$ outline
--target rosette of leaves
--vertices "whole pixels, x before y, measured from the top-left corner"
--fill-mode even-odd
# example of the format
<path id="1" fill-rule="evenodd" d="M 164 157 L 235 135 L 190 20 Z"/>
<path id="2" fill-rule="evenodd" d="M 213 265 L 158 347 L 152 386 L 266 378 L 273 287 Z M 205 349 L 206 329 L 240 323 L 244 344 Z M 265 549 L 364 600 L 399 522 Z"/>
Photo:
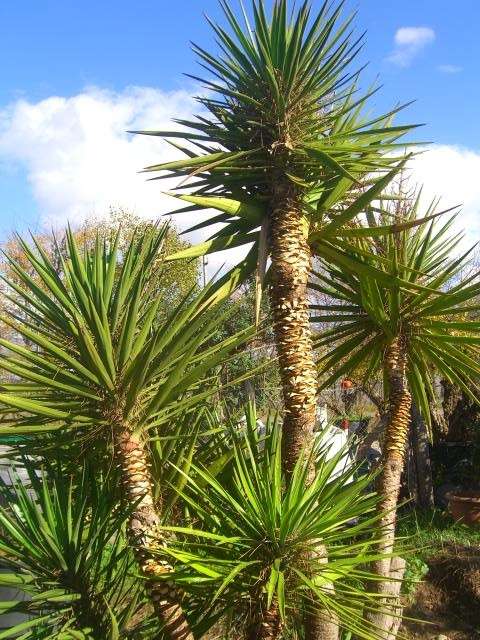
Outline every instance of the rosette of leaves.
<path id="1" fill-rule="evenodd" d="M 317 472 L 312 483 L 305 489 L 309 465 L 307 457 L 301 457 L 287 482 L 282 472 L 281 457 L 281 432 L 272 416 L 260 430 L 254 406 L 247 408 L 247 422 L 233 434 L 233 461 L 218 475 L 203 467 L 193 464 L 181 496 L 192 522 L 190 526 L 165 528 L 175 534 L 175 539 L 162 553 L 174 566 L 174 571 L 164 579 L 178 585 L 189 595 L 189 605 L 194 613 L 199 634 L 221 617 L 245 632 L 249 638 L 277 638 L 282 633 L 301 631 L 305 612 L 337 617 L 341 627 L 351 630 L 360 638 L 375 638 L 362 621 L 363 610 L 377 605 L 365 589 L 366 564 L 376 556 L 373 550 L 376 527 L 375 511 L 378 498 L 368 490 L 372 480 L 370 476 L 358 477 L 356 468 L 345 463 L 345 450 L 330 456 L 322 443 L 322 434 L 317 434 Z M 319 547 L 327 549 L 328 555 L 318 555 Z"/>
<path id="2" fill-rule="evenodd" d="M 3 482 L 1 488 L 0 526 L 2 533 L 0 541 L 1 564 L 0 587 L 2 594 L 16 592 L 13 599 L 0 601 L 0 638 L 75 640 L 115 640 L 132 636 L 133 629 L 132 620 L 146 604 L 144 584 L 136 575 L 134 558 L 126 542 L 126 524 L 132 506 L 119 506 L 118 493 L 115 489 L 119 477 L 100 477 L 86 465 L 71 476 L 60 466 L 41 470 L 35 461 L 23 459 L 17 473 L 12 466 L 11 483 Z M 13 614 L 22 619 L 11 624 Z"/>

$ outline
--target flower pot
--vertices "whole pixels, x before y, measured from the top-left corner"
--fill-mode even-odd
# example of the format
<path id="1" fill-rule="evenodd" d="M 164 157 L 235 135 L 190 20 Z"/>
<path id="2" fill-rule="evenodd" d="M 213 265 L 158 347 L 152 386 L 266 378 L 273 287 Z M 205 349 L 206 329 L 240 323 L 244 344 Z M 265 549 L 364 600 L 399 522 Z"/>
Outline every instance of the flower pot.
<path id="1" fill-rule="evenodd" d="M 460 522 L 469 526 L 480 526 L 480 491 L 454 491 L 447 494 L 448 504 L 448 509 L 455 521 Z"/>

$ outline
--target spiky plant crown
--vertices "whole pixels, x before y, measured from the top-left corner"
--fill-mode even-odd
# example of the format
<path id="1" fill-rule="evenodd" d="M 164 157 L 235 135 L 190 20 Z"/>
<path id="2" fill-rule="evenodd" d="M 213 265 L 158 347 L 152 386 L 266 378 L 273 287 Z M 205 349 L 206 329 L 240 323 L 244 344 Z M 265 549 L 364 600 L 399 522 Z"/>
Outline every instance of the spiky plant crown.
<path id="1" fill-rule="evenodd" d="M 133 558 L 125 544 L 124 528 L 133 505 L 120 506 L 115 488 L 118 478 L 116 472 L 103 475 L 94 472 L 90 465 L 77 465 L 74 476 L 70 476 L 60 464 L 43 466 L 41 461 L 29 457 L 21 461 L 22 478 L 13 476 L 11 485 L 0 483 L 1 506 L 0 510 L 2 570 L 0 577 L 3 599 L 0 609 L 0 623 L 3 637 L 83 639 L 104 638 L 127 637 L 127 630 L 146 604 L 142 581 L 134 580 Z M 11 613 L 24 615 L 24 620 L 12 625 Z M 12 588 L 16 592 L 13 600 L 8 600 Z"/>
<path id="2" fill-rule="evenodd" d="M 322 328 L 315 341 L 323 353 L 318 364 L 325 375 L 323 387 L 329 386 L 341 376 L 355 377 L 358 373 L 365 381 L 381 371 L 386 347 L 400 336 L 407 353 L 407 377 L 412 396 L 428 423 L 430 419 L 428 397 L 433 397 L 433 372 L 438 371 L 444 378 L 460 386 L 470 398 L 478 398 L 480 323 L 473 318 L 473 312 L 477 311 L 480 291 L 478 272 L 473 272 L 465 280 L 460 277 L 471 249 L 460 256 L 456 250 L 463 234 L 449 235 L 454 218 L 441 222 L 441 216 L 448 212 L 435 212 L 436 201 L 431 204 L 425 217 L 418 218 L 421 199 L 419 194 L 411 203 L 402 203 L 390 214 L 390 234 L 385 234 L 385 224 L 389 203 L 380 203 L 380 215 L 369 212 L 369 229 L 363 228 L 369 236 L 374 235 L 374 244 L 356 236 L 356 253 L 351 258 L 357 262 L 357 271 L 343 270 L 321 259 L 310 286 L 312 291 L 326 297 L 321 304 L 312 305 L 312 321 Z"/>
<path id="3" fill-rule="evenodd" d="M 290 479 L 286 481 L 281 472 L 281 431 L 278 427 L 278 418 L 271 415 L 265 420 L 265 434 L 259 435 L 255 405 L 248 405 L 243 429 L 233 432 L 232 460 L 221 474 L 212 474 L 210 470 L 194 464 L 180 496 L 187 504 L 192 523 L 188 526 L 164 528 L 175 533 L 175 541 L 160 551 L 176 569 L 163 579 L 176 582 L 184 590 L 193 612 L 207 624 L 209 619 L 228 614 L 233 616 L 237 627 L 248 620 L 250 610 L 268 610 L 276 602 L 287 633 L 294 634 L 302 625 L 302 612 L 316 610 L 319 605 L 338 615 L 341 626 L 355 633 L 357 637 L 372 640 L 378 635 L 367 630 L 361 619 L 363 606 L 370 606 L 376 609 L 380 606 L 364 588 L 364 580 L 370 576 L 364 569 L 378 555 L 372 547 L 378 534 L 377 497 L 368 490 L 372 476 L 357 477 L 357 468 L 345 464 L 346 449 L 333 453 L 324 434 L 318 434 L 318 466 L 314 481 L 305 489 L 308 472 L 307 456 L 302 454 Z M 319 543 L 328 550 L 328 561 L 318 554 Z M 325 587 L 335 582 L 335 593 Z"/>
<path id="4" fill-rule="evenodd" d="M 211 340 L 212 334 L 226 316 L 214 304 L 223 290 L 221 282 L 197 295 L 188 297 L 163 318 L 157 314 L 163 299 L 156 295 L 155 283 L 161 276 L 161 250 L 167 231 L 165 227 L 145 229 L 133 237 L 123 253 L 119 249 L 119 231 L 108 241 L 98 237 L 93 246 L 82 251 L 71 232 L 67 233 L 67 248 L 60 272 L 37 242 L 33 248 L 21 241 L 24 260 L 33 276 L 14 259 L 10 258 L 12 272 L 17 276 L 17 282 L 10 281 L 12 307 L 1 320 L 14 329 L 19 339 L 0 342 L 6 352 L 0 357 L 0 370 L 14 377 L 0 386 L 0 434 L 42 434 L 51 431 L 78 429 L 88 433 L 109 432 L 114 424 L 124 423 L 139 431 L 152 433 L 165 421 L 164 409 L 171 417 L 200 404 L 216 389 L 210 376 L 217 366 L 228 358 L 252 333 L 251 328 L 223 340 Z"/>
<path id="5" fill-rule="evenodd" d="M 377 197 L 396 172 L 398 147 L 405 147 L 397 141 L 412 127 L 392 125 L 392 118 L 401 107 L 381 116 L 370 118 L 365 115 L 365 108 L 375 89 L 362 94 L 358 87 L 360 70 L 352 66 L 362 45 L 362 37 L 356 39 L 352 30 L 353 16 L 342 19 L 343 2 L 335 8 L 327 0 L 315 16 L 308 1 L 290 11 L 287 0 L 276 0 L 268 16 L 263 0 L 252 1 L 252 24 L 243 8 L 243 19 L 237 18 L 226 0 L 220 1 L 228 28 L 210 21 L 221 55 L 210 53 L 194 44 L 194 50 L 208 75 L 207 79 L 197 78 L 208 92 L 197 99 L 202 111 L 195 119 L 175 121 L 182 127 L 176 131 L 146 131 L 136 132 L 166 138 L 185 155 L 184 159 L 146 167 L 147 172 L 160 173 L 154 179 L 170 177 L 183 179 L 172 193 L 189 204 L 175 213 L 214 209 L 215 213 L 186 231 L 193 231 L 219 223 L 224 225 L 220 231 L 214 230 L 210 241 L 170 256 L 175 259 L 199 256 L 237 246 L 254 244 L 249 256 L 235 275 L 238 282 L 248 276 L 258 263 L 260 281 L 269 251 L 267 227 L 271 212 L 272 192 L 279 187 L 292 189 L 304 208 L 306 233 L 321 230 L 338 237 L 344 224 L 355 217 L 372 198 Z M 362 188 L 371 185 L 365 196 Z"/>
<path id="6" fill-rule="evenodd" d="M 176 120 L 186 130 L 179 132 L 151 132 L 155 135 L 187 139 L 196 145 L 196 151 L 186 151 L 191 158 L 182 162 L 147 167 L 148 171 L 168 171 L 174 175 L 198 174 L 195 190 L 219 190 L 224 193 L 238 195 L 238 190 L 264 194 L 269 192 L 272 178 L 287 176 L 299 185 L 314 185 L 338 174 L 351 177 L 373 167 L 390 145 L 410 127 L 389 127 L 387 123 L 394 112 L 369 121 L 361 113 L 372 92 L 360 94 L 357 85 L 359 71 L 350 69 L 361 48 L 363 37 L 355 38 L 351 28 L 353 16 L 341 19 L 343 2 L 333 10 L 329 1 L 325 2 L 316 16 L 312 16 L 310 2 L 305 2 L 290 14 L 287 0 L 277 0 L 273 6 L 271 16 L 267 16 L 263 0 L 253 0 L 252 5 L 253 25 L 243 8 L 244 26 L 226 2 L 220 1 L 230 31 L 210 20 L 221 55 L 212 54 L 197 45 L 192 45 L 202 67 L 209 73 L 209 79 L 194 77 L 208 90 L 208 94 L 197 98 L 203 112 L 193 120 Z M 382 163 L 393 164 L 395 158 L 384 159 Z"/>

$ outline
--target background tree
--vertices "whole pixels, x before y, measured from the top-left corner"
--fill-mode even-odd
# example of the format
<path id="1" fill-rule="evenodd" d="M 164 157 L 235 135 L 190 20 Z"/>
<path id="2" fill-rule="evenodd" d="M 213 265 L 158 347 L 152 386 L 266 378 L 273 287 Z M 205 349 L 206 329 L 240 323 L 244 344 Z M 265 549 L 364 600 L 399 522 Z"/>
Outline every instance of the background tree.
<path id="1" fill-rule="evenodd" d="M 159 256 L 159 264 L 162 274 L 157 283 L 159 297 L 162 301 L 159 308 L 159 313 L 166 314 L 186 296 L 194 291 L 198 283 L 200 266 L 198 260 L 186 260 L 167 264 L 161 261 L 167 255 L 187 248 L 191 245 L 180 236 L 174 226 L 169 225 L 162 247 L 162 256 Z M 123 209 L 111 209 L 106 217 L 99 219 L 87 219 L 80 226 L 73 228 L 71 232 L 79 247 L 93 247 L 99 234 L 102 238 L 109 238 L 119 232 L 118 248 L 120 253 L 125 253 L 133 235 L 143 232 L 153 227 L 155 223 Z M 66 234 L 63 230 L 57 233 L 45 233 L 35 235 L 36 241 L 49 257 L 57 270 L 62 271 L 62 260 L 66 259 L 68 251 Z M 31 268 L 19 237 L 14 235 L 3 244 L 3 251 L 18 263 L 32 278 L 36 277 L 35 270 Z M 11 282 L 21 284 L 6 258 L 0 263 L 3 276 Z M 7 295 L 15 295 L 11 288 L 7 292 L 7 287 L 2 282 L 0 305 L 7 308 L 10 303 Z M 37 285 L 42 286 L 41 280 L 36 278 Z M 10 333 L 5 326 L 3 331 Z"/>
<path id="2" fill-rule="evenodd" d="M 222 400 L 228 412 L 239 412 L 243 415 L 245 405 L 250 401 L 255 400 L 258 416 L 262 419 L 274 408 L 280 412 L 281 406 L 281 384 L 278 371 L 273 330 L 271 324 L 268 320 L 261 325 L 254 338 L 232 363 L 228 363 L 222 368 L 221 379 L 224 384 L 228 385 L 229 380 L 234 379 L 246 371 L 252 371 L 252 376 L 240 387 L 226 386 L 225 391 L 222 395 Z M 224 338 L 245 329 L 251 325 L 254 319 L 255 287 L 253 279 L 249 279 L 243 286 L 239 287 L 225 304 L 234 310 L 219 328 L 215 338 Z M 270 312 L 268 298 L 263 297 L 261 302 L 263 317 L 270 319 Z M 257 373 L 253 374 L 254 369 Z"/>

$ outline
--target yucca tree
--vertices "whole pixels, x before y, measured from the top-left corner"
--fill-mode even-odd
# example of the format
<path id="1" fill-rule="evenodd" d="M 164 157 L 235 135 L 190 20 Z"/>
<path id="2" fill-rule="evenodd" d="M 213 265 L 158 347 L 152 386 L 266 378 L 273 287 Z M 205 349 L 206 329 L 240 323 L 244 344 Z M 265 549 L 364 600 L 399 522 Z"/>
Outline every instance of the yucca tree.
<path id="1" fill-rule="evenodd" d="M 212 394 L 214 385 L 208 374 L 250 336 L 250 329 L 217 343 L 210 337 L 222 319 L 222 313 L 211 305 L 212 296 L 219 296 L 219 287 L 186 300 L 159 321 L 158 310 L 163 300 L 156 295 L 156 282 L 162 275 L 160 255 L 167 228 L 151 227 L 134 236 L 123 253 L 118 250 L 119 232 L 109 241 L 98 237 L 92 248 L 80 250 L 72 233 L 68 231 L 66 257 L 59 272 L 37 242 L 33 248 L 22 242 L 25 257 L 35 273 L 34 279 L 13 260 L 9 260 L 18 283 L 11 283 L 13 308 L 9 316 L 2 319 L 26 342 L 0 340 L 6 353 L 0 357 L 0 369 L 12 379 L 1 385 L 0 400 L 3 418 L 0 430 L 3 434 L 41 434 L 58 431 L 89 444 L 107 442 L 120 469 L 124 497 L 132 507 L 128 525 L 128 538 L 162 627 L 173 638 L 192 638 L 180 605 L 181 594 L 166 589 L 152 578 L 169 569 L 152 556 L 154 533 L 160 520 L 162 488 L 154 494 L 150 469 L 149 440 L 161 436 L 163 427 Z M 17 318 L 15 307 L 23 314 Z"/>
<path id="2" fill-rule="evenodd" d="M 161 172 L 164 177 L 197 178 L 176 192 L 191 204 L 184 211 L 212 208 L 220 212 L 191 229 L 203 228 L 218 222 L 225 225 L 206 243 L 173 257 L 196 256 L 228 248 L 255 243 L 247 258 L 232 276 L 237 282 L 257 268 L 257 284 L 260 289 L 269 256 L 271 260 L 270 295 L 284 399 L 283 458 L 285 471 L 291 474 L 300 451 L 315 427 L 317 379 L 311 342 L 306 291 L 311 255 L 308 236 L 326 226 L 325 237 L 341 235 L 341 226 L 360 212 L 367 200 L 380 191 L 385 182 L 372 186 L 373 191 L 339 213 L 338 206 L 377 170 L 394 166 L 397 160 L 391 153 L 396 141 L 408 128 L 389 126 L 390 114 L 369 121 L 361 115 L 370 94 L 360 95 L 356 84 L 358 73 L 350 68 L 362 44 L 351 34 L 351 18 L 341 19 L 341 4 L 334 10 L 327 1 L 314 16 L 307 1 L 290 10 L 287 0 L 276 0 L 268 17 L 263 0 L 252 1 L 253 25 L 237 18 L 227 2 L 220 1 L 228 27 L 211 23 L 221 54 L 211 53 L 194 44 L 194 50 L 210 77 L 200 80 L 210 93 L 197 99 L 202 111 L 194 121 L 176 121 L 183 127 L 181 131 L 139 132 L 187 141 L 186 147 L 173 143 L 187 155 L 185 159 L 148 167 L 148 172 Z"/>
<path id="3" fill-rule="evenodd" d="M 376 224 L 384 225 L 387 217 L 394 226 L 392 234 L 375 238 L 375 242 L 357 240 L 357 259 L 383 273 L 384 278 L 370 276 L 368 272 L 354 274 L 322 261 L 311 283 L 312 290 L 327 297 L 325 304 L 313 305 L 313 322 L 322 323 L 323 329 L 316 338 L 316 344 L 323 354 L 318 361 L 324 375 L 322 387 L 326 388 L 342 376 L 354 377 L 359 374 L 368 379 L 382 372 L 389 405 L 388 421 L 385 428 L 381 471 L 378 481 L 378 490 L 381 497 L 382 535 L 379 551 L 388 554 L 393 552 L 396 511 L 409 428 L 412 397 L 428 423 L 430 418 L 428 397 L 433 397 L 433 376 L 435 372 L 458 385 L 471 397 L 478 397 L 480 323 L 463 318 L 470 308 L 476 308 L 480 287 L 477 273 L 463 281 L 458 281 L 458 275 L 465 263 L 466 256 L 452 257 L 461 237 L 448 235 L 453 219 L 439 225 L 436 220 L 417 228 L 401 229 L 403 223 L 416 221 L 420 200 L 419 195 L 413 202 L 397 204 L 390 213 L 382 213 L 376 220 L 372 209 L 368 214 L 371 229 Z M 375 585 L 379 593 L 386 596 L 396 589 L 391 579 L 395 564 L 389 557 L 374 562 L 375 571 L 380 579 Z M 384 638 L 394 638 L 397 619 L 386 608 L 384 614 L 369 615 L 372 625 L 384 632 Z M 426 216 L 435 215 L 433 203 Z M 379 209 L 385 212 L 385 206 L 381 204 Z"/>
<path id="4" fill-rule="evenodd" d="M 104 478 L 86 465 L 77 469 L 74 475 L 68 475 L 60 465 L 40 470 L 37 461 L 23 459 L 17 471 L 23 475 L 21 481 L 12 466 L 12 485 L 1 484 L 0 493 L 4 506 L 0 507 L 2 570 L 0 574 L 0 587 L 17 590 L 16 600 L 0 602 L 0 638 L 54 638 L 64 640 L 113 640 L 130 636 L 129 626 L 133 617 L 143 605 L 143 584 L 134 578 L 134 558 L 125 542 L 125 527 L 129 514 L 129 506 L 121 505 L 115 487 L 119 477 L 116 472 Z M 4 618 L 15 613 L 24 615 L 26 619 L 7 629 Z"/>
<path id="5" fill-rule="evenodd" d="M 221 474 L 213 474 L 205 467 L 194 464 L 179 498 L 188 506 L 191 526 L 166 527 L 167 532 L 175 533 L 175 539 L 162 553 L 163 558 L 174 564 L 174 571 L 167 576 L 190 595 L 193 606 L 204 620 L 230 618 L 231 630 L 245 629 L 245 637 L 252 639 L 272 639 L 302 633 L 303 613 L 322 609 L 330 619 L 332 612 L 343 627 L 361 638 L 372 639 L 378 635 L 368 631 L 361 618 L 364 606 L 375 606 L 375 601 L 364 592 L 365 565 L 374 558 L 376 496 L 367 490 L 372 478 L 367 476 L 357 478 L 355 467 L 338 470 L 344 451 L 328 456 L 328 450 L 317 451 L 319 462 L 314 479 L 305 491 L 309 467 L 308 455 L 301 456 L 288 480 L 283 474 L 281 460 L 281 433 L 274 415 L 266 419 L 265 433 L 259 434 L 255 407 L 251 405 L 246 408 L 246 421 L 232 433 L 233 459 Z M 328 550 L 328 559 L 317 555 L 319 539 Z M 332 580 L 336 586 L 335 594 L 329 589 Z"/>

